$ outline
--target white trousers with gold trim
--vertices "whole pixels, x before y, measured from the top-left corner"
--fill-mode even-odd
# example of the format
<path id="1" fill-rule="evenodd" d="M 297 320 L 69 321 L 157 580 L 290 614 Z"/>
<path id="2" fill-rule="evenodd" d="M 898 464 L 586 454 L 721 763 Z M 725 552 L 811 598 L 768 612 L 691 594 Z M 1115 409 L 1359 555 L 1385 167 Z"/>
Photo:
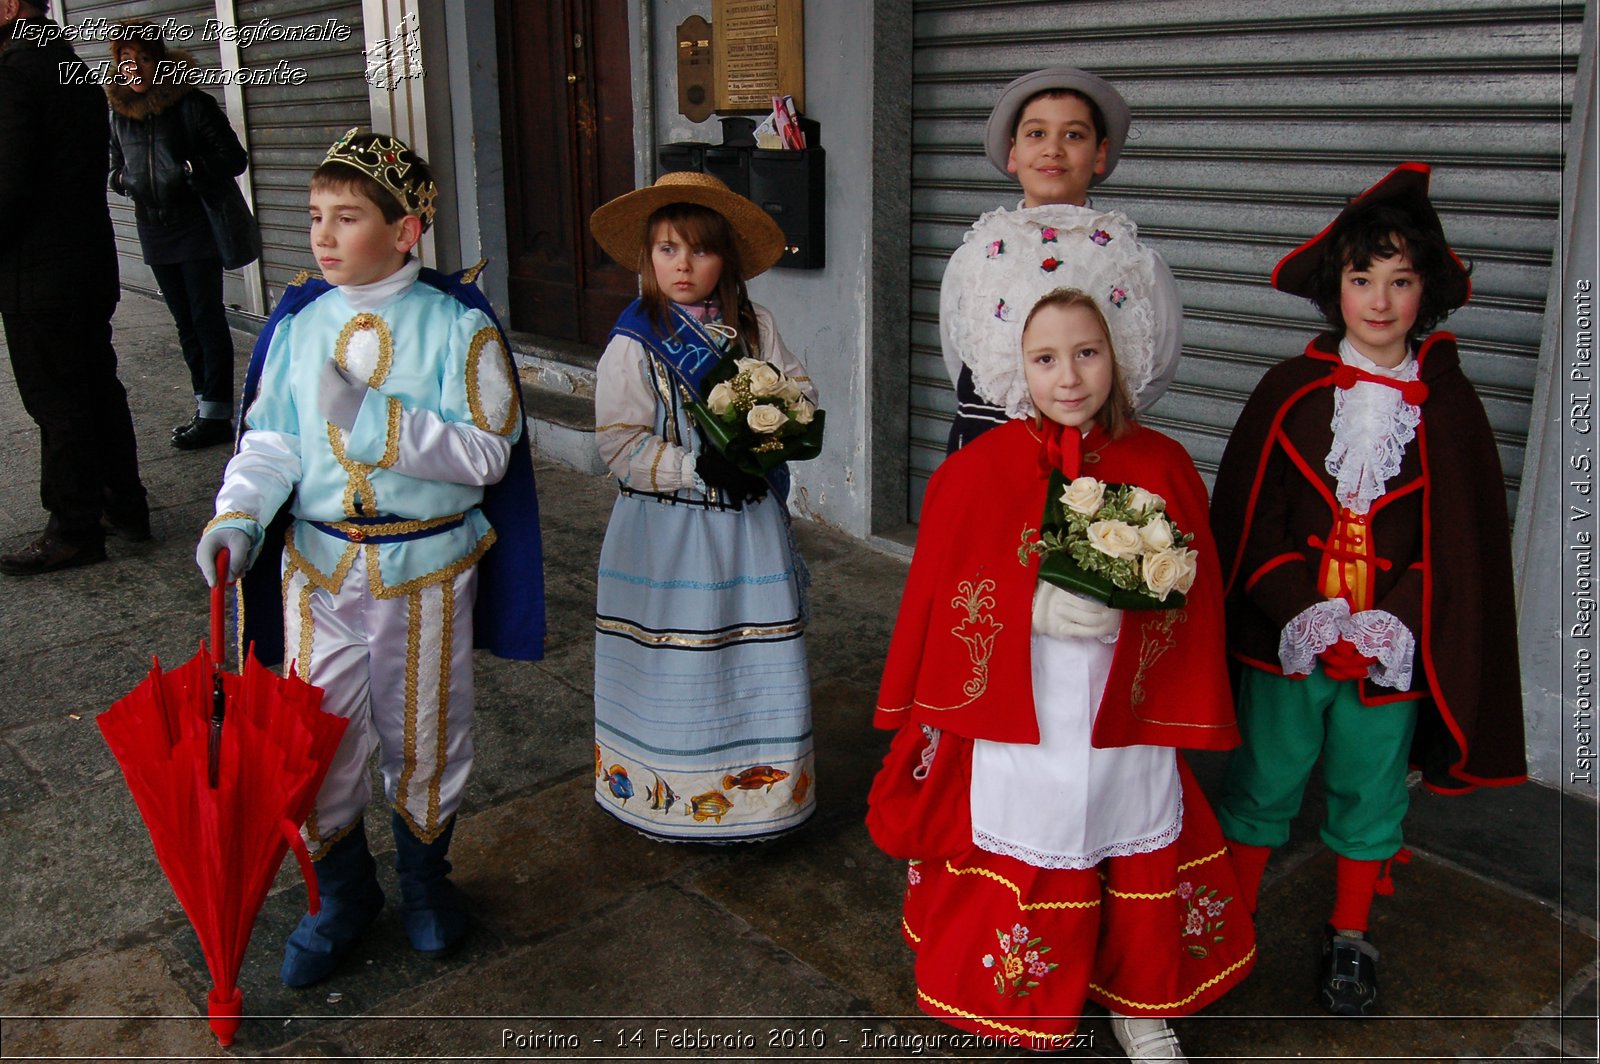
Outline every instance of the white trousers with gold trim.
<path id="1" fill-rule="evenodd" d="M 372 595 L 365 564 L 360 560 L 348 570 L 337 594 L 313 584 L 302 571 L 284 569 L 285 649 L 302 678 L 324 690 L 323 710 L 351 720 L 302 832 L 313 855 L 342 836 L 361 818 L 371 793 L 367 764 L 376 747 L 387 800 L 422 841 L 431 841 L 443 830 L 460 804 L 473 758 L 472 612 L 478 568 L 397 596 L 380 598 Z"/>

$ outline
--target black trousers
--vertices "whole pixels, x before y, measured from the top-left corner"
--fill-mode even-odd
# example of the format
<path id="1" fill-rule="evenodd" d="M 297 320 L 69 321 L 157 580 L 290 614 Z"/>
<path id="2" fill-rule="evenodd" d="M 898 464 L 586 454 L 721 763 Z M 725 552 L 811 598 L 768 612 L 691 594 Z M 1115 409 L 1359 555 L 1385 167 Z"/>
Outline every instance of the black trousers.
<path id="1" fill-rule="evenodd" d="M 976 390 L 970 367 L 963 365 L 958 378 L 956 388 L 957 408 L 947 440 L 947 456 L 974 440 L 981 434 L 1006 422 L 1008 418 L 1004 407 L 996 406 L 985 401 Z"/>
<path id="2" fill-rule="evenodd" d="M 220 259 L 211 258 L 173 264 L 151 265 L 152 270 L 177 328 L 182 354 L 189 370 L 194 394 L 200 399 L 202 416 L 231 419 L 233 404 L 234 349 L 223 300 L 223 268 Z"/>
<path id="3" fill-rule="evenodd" d="M 41 439 L 41 504 L 51 514 L 47 531 L 78 547 L 104 538 L 99 521 L 102 514 L 127 522 L 147 512 L 146 492 L 139 478 L 134 431 L 126 393 L 119 379 L 111 327 L 112 303 L 102 307 L 40 313 L 7 313 L 1 315 L 15 379 L 25 410 L 39 427 Z"/>

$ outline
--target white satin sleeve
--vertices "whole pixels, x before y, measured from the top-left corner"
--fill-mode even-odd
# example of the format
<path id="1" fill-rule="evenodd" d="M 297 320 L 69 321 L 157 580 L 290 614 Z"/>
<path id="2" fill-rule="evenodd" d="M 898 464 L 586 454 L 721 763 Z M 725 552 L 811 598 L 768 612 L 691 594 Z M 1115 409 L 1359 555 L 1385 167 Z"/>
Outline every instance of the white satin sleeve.
<path id="1" fill-rule="evenodd" d="M 400 400 L 369 389 L 351 435 L 350 456 L 422 480 L 477 486 L 493 484 L 502 478 L 509 463 L 513 437 L 481 429 L 470 423 L 448 419 L 426 408 L 407 409 Z M 363 438 L 381 440 L 382 450 L 376 453 L 356 443 Z"/>
<path id="2" fill-rule="evenodd" d="M 485 314 L 475 310 L 462 314 L 452 327 L 448 350 L 442 354 L 437 407 L 412 404 L 370 388 L 346 441 L 347 453 L 356 460 L 421 480 L 475 486 L 494 484 L 505 475 L 513 442 L 521 436 L 523 421 L 515 370 L 500 334 Z"/>
<path id="3" fill-rule="evenodd" d="M 215 515 L 207 530 L 217 527 L 235 527 L 249 535 L 252 543 L 251 563 L 262 544 L 265 526 L 287 501 L 298 483 L 302 469 L 298 436 L 269 430 L 248 430 L 242 435 L 238 450 L 226 467 L 222 485 L 215 498 Z"/>

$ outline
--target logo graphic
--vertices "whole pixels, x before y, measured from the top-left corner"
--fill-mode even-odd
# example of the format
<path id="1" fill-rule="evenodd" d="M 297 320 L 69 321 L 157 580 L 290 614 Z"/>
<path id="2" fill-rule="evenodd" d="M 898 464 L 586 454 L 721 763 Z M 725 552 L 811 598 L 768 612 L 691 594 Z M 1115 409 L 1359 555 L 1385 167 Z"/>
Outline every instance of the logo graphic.
<path id="1" fill-rule="evenodd" d="M 407 79 L 420 78 L 424 75 L 421 58 L 420 33 L 415 12 L 408 12 L 392 36 L 373 45 L 365 50 L 366 62 L 365 78 L 372 86 L 382 89 L 394 88 Z"/>

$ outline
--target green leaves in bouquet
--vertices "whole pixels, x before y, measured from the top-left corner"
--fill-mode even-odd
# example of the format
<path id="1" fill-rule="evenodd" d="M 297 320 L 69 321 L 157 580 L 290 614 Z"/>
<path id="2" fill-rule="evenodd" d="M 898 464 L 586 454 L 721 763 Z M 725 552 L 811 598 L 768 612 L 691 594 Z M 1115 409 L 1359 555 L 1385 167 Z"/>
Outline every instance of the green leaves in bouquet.
<path id="1" fill-rule="evenodd" d="M 800 423 L 777 397 L 750 397 L 746 388 L 740 398 L 776 408 L 786 419 L 773 433 L 758 433 L 747 422 L 748 403 L 743 410 L 732 404 L 721 415 L 712 411 L 705 400 L 688 400 L 687 407 L 703 434 L 707 443 L 744 472 L 761 477 L 784 462 L 809 460 L 820 455 L 824 435 L 825 411 L 815 410 L 809 423 Z M 741 373 L 736 361 L 746 353 L 742 346 L 726 354 L 703 378 L 701 388 L 709 398 L 717 385 L 735 381 Z"/>
<path id="2" fill-rule="evenodd" d="M 1107 484 L 1098 508 L 1090 515 L 1068 508 L 1061 499 L 1069 483 L 1059 471 L 1051 471 L 1040 530 L 1025 529 L 1018 553 L 1020 563 L 1027 564 L 1030 555 L 1040 555 L 1039 578 L 1069 591 L 1084 594 L 1117 609 L 1171 610 L 1184 606 L 1185 594 L 1171 589 L 1163 599 L 1148 591 L 1136 559 L 1114 557 L 1095 547 L 1090 540 L 1089 529 L 1095 522 L 1116 521 L 1137 528 L 1151 519 L 1152 510 L 1132 504 L 1136 489 L 1131 485 Z M 1179 550 L 1194 537 L 1179 531 L 1172 542 Z"/>

